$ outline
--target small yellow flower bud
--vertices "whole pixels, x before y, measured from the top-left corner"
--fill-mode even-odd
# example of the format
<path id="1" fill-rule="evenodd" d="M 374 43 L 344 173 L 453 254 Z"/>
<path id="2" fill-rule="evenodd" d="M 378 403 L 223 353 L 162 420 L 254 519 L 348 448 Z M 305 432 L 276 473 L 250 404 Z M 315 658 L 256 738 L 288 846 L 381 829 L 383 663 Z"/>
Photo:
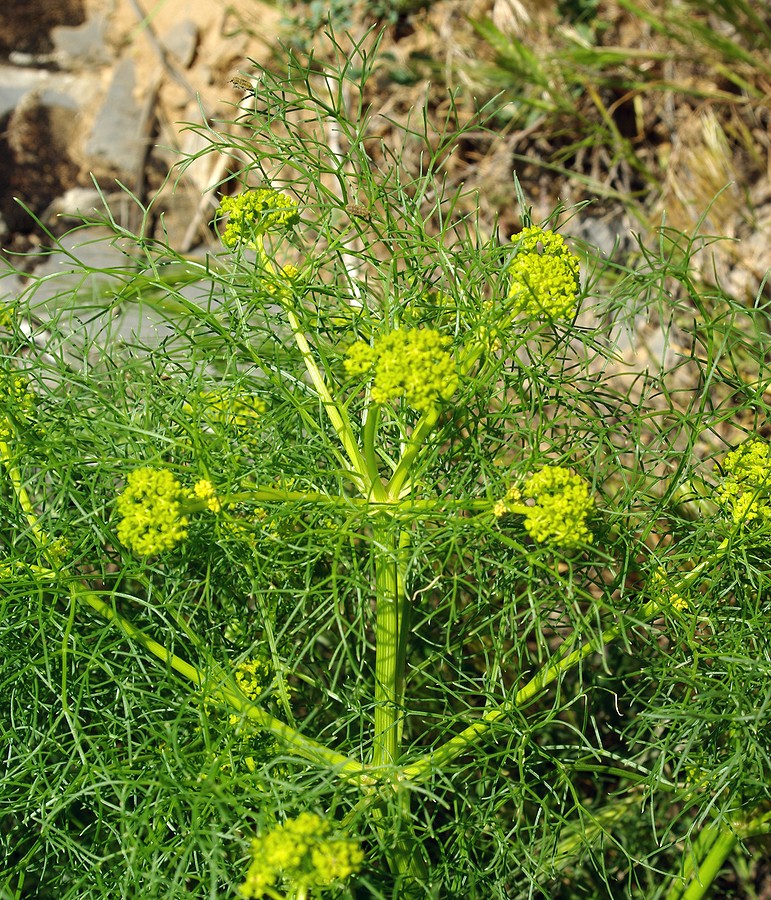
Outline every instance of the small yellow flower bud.
<path id="1" fill-rule="evenodd" d="M 252 701 L 256 700 L 265 690 L 271 680 L 271 668 L 268 662 L 258 659 L 251 659 L 243 662 L 236 668 L 235 675 L 236 683 L 243 694 Z"/>
<path id="2" fill-rule="evenodd" d="M 507 504 L 504 500 L 499 500 L 494 503 L 493 509 L 493 513 L 495 517 L 500 518 L 507 514 L 509 510 Z"/>
<path id="3" fill-rule="evenodd" d="M 206 500 L 208 508 L 212 512 L 217 513 L 221 511 L 222 507 L 221 501 L 216 496 L 216 492 L 212 483 L 206 479 L 202 479 L 195 483 L 193 490 L 194 495 L 202 500 Z"/>

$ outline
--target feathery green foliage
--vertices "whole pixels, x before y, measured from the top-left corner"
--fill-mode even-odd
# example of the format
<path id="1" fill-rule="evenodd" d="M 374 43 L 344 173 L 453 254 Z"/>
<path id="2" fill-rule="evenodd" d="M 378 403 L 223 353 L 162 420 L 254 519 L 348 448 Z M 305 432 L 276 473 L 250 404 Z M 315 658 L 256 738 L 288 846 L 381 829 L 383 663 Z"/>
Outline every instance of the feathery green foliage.
<path id="1" fill-rule="evenodd" d="M 135 238 L 130 264 L 98 275 L 72 260 L 83 281 L 59 315 L 42 320 L 34 281 L 3 323 L 0 398 L 2 647 L 0 818 L 5 896 L 68 899 L 120 897 L 397 897 L 478 898 L 640 896 L 669 899 L 702 897 L 726 860 L 771 823 L 768 507 L 768 311 L 697 289 L 688 272 L 698 243 L 670 232 L 632 268 L 603 268 L 589 246 L 567 250 L 554 222 L 533 224 L 504 246 L 439 192 L 443 152 L 459 135 L 426 144 L 423 174 L 407 178 L 396 155 L 373 168 L 366 110 L 345 105 L 371 73 L 372 56 L 363 43 L 322 74 L 292 57 L 287 73 L 260 75 L 261 111 L 241 116 L 242 137 L 213 136 L 210 150 L 242 161 L 236 194 L 221 203 L 223 247 L 203 260 L 179 257 L 170 247 Z M 636 371 L 625 357 L 626 325 L 642 314 L 658 320 L 664 340 L 660 364 Z M 129 304 L 151 312 L 170 326 L 160 342 L 111 330 L 115 312 Z M 729 424 L 752 441 L 738 454 L 721 438 Z"/>

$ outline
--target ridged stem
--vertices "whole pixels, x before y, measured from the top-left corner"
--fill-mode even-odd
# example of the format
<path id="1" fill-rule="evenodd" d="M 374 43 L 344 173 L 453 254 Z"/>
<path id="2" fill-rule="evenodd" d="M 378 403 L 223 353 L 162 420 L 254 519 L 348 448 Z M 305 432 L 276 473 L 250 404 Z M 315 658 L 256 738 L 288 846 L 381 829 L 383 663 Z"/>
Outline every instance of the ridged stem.
<path id="1" fill-rule="evenodd" d="M 406 664 L 407 610 L 405 591 L 403 554 L 408 542 L 408 535 L 400 532 L 397 524 L 390 516 L 382 515 L 376 518 L 373 530 L 372 551 L 375 558 L 376 629 L 375 696 L 374 727 L 372 765 L 376 767 L 395 764 L 399 759 L 403 714 L 404 669 Z"/>

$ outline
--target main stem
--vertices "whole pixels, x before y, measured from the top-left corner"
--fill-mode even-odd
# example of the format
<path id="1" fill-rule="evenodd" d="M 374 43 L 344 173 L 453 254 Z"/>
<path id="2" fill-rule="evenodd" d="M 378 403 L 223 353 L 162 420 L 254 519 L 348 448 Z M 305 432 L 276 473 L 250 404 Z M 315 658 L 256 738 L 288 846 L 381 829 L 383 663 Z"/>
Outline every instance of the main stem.
<path id="1" fill-rule="evenodd" d="M 404 672 L 406 663 L 407 612 L 404 578 L 404 550 L 408 542 L 408 535 L 400 531 L 398 524 L 389 516 L 382 514 L 375 520 L 372 548 L 375 564 L 376 623 L 375 702 L 372 766 L 394 765 L 399 759 L 403 719 Z"/>
<path id="2" fill-rule="evenodd" d="M 371 764 L 373 768 L 396 766 L 400 756 L 404 717 L 404 686 L 406 663 L 406 651 L 409 623 L 405 581 L 406 567 L 406 550 L 409 544 L 409 533 L 400 526 L 399 521 L 386 513 L 375 516 L 372 545 L 375 565 L 376 614 L 375 699 L 373 750 Z M 398 816 L 388 820 L 377 806 L 373 807 L 373 816 L 382 838 L 390 844 L 389 863 L 393 871 L 401 876 L 402 897 L 425 896 L 424 888 L 428 873 L 427 863 L 413 830 L 410 812 L 411 791 L 403 787 L 397 791 Z"/>

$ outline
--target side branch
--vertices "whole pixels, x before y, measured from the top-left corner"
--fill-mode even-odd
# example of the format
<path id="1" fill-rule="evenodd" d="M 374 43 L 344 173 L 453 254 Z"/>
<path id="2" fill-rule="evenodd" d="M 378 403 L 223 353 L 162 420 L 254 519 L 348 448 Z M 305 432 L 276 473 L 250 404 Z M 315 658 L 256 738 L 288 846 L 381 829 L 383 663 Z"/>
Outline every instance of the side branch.
<path id="1" fill-rule="evenodd" d="M 357 782 L 363 786 L 374 783 L 374 779 L 367 775 L 363 765 L 303 735 L 280 720 L 266 712 L 239 692 L 234 686 L 228 686 L 225 674 L 220 672 L 221 683 L 208 688 L 208 696 L 225 704 L 235 711 L 246 716 L 274 735 L 297 755 L 314 763 L 332 767 L 345 779 Z M 76 598 L 82 600 L 107 621 L 115 624 L 129 637 L 134 640 L 180 675 L 202 689 L 208 687 L 210 680 L 199 668 L 187 662 L 147 635 L 123 617 L 94 593 L 74 586 L 71 590 Z"/>

